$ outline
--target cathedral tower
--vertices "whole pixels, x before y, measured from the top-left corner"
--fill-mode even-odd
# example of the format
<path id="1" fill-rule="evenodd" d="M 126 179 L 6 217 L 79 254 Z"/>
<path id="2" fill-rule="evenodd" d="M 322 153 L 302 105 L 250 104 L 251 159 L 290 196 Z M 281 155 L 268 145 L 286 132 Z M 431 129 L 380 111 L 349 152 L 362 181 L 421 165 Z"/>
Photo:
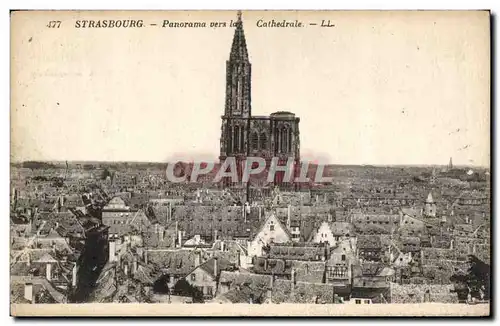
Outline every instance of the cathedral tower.
<path id="1" fill-rule="evenodd" d="M 246 192 L 246 201 L 250 201 L 250 192 L 262 187 L 269 189 L 270 183 L 288 188 L 299 186 L 293 182 L 294 178 L 299 173 L 300 157 L 299 118 L 289 111 L 278 111 L 268 116 L 258 116 L 252 115 L 251 97 L 251 66 L 240 12 L 238 12 L 229 58 L 226 62 L 226 84 L 224 113 L 222 117 L 219 160 L 222 164 L 229 157 L 234 158 L 238 169 L 237 173 L 239 182 L 231 183 L 228 177 L 223 179 L 222 185 L 238 191 Z M 266 163 L 266 169 L 259 175 L 253 175 L 245 185 L 241 182 L 243 174 L 246 157 L 262 157 Z M 284 180 L 284 171 L 277 172 L 273 182 L 267 181 L 267 173 L 274 158 L 278 159 L 277 165 L 284 166 L 289 160 L 294 161 L 291 180 Z M 250 190 L 250 183 L 254 188 Z"/>
<path id="2" fill-rule="evenodd" d="M 224 115 L 222 117 L 221 144 L 220 159 L 222 160 L 230 156 L 236 157 L 241 156 L 246 156 L 248 153 L 248 138 L 249 122 L 251 115 L 251 69 L 241 17 L 241 12 L 238 12 L 238 16 L 229 58 L 226 62 L 226 91 Z"/>

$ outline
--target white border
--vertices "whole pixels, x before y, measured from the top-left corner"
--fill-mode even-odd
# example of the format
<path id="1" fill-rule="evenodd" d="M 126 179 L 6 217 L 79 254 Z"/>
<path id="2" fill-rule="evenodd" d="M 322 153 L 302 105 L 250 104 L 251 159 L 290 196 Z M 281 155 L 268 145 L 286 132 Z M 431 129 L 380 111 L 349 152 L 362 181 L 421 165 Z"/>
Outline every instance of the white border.
<path id="1" fill-rule="evenodd" d="M 8 317 L 9 301 L 9 285 L 8 281 L 9 265 L 8 241 L 9 237 L 9 219 L 8 215 L 9 205 L 9 199 L 10 124 L 9 111 L 10 73 L 9 60 L 10 56 L 9 41 L 9 9 L 144 9 L 162 9 L 166 10 L 193 9 L 332 9 L 350 9 L 354 10 L 367 9 L 393 9 L 397 10 L 436 9 L 440 10 L 453 9 L 457 10 L 478 9 L 491 9 L 494 14 L 500 13 L 500 0 L 450 1 L 426 0 L 414 1 L 400 1 L 396 0 L 388 1 L 377 1 L 359 0 L 327 2 L 323 0 L 291 1 L 253 0 L 235 2 L 231 1 L 205 1 L 207 0 L 170 2 L 160 1 L 132 1 L 128 0 L 114 1 L 97 0 L 75 1 L 51 0 L 53 1 L 2 1 L 1 5 L 2 9 L 1 32 L 3 48 L 1 52 L 2 72 L 2 88 L 1 97 L 4 108 L 1 112 L 0 123 L 2 161 L 0 159 L 1 169 L 0 206 L 5 224 L 2 228 L 3 252 L 2 264 L 1 305 L 5 310 L 2 316 L 3 321 L 9 324 L 14 323 L 13 318 Z M 258 320 L 259 324 L 309 322 L 312 320 Z M 120 320 L 106 321 L 100 320 L 85 320 L 97 325 L 124 323 Z M 215 320 L 198 320 L 205 325 L 216 324 L 221 321 Z M 495 41 L 495 54 L 498 55 L 498 41 Z M 439 320 L 425 321 L 438 324 L 444 322 Z M 63 321 L 59 320 L 58 323 L 69 324 L 75 321 Z M 51 324 L 54 320 L 35 321 Z M 496 76 L 498 72 L 498 64 L 492 73 Z M 497 95 L 499 87 L 496 82 L 494 91 Z M 497 151 L 498 142 L 492 139 Z M 495 223 L 495 231 L 498 231 L 499 223 Z M 480 320 L 470 320 L 469 323 L 476 323 Z M 498 116 L 497 108 L 495 104 L 495 116 Z M 169 319 L 169 323 L 181 323 Z M 415 323 L 406 319 L 403 323 Z M 495 263 L 497 260 L 497 254 L 495 250 Z M 138 323 L 138 320 L 130 320 L 134 323 Z M 334 320 L 335 324 L 343 321 Z M 498 201 L 496 193 L 494 202 Z M 155 321 L 163 324 L 166 321 Z M 493 168 L 497 171 L 497 163 Z M 27 322 L 35 322 L 34 319 Z M 375 322 L 367 320 L 363 322 Z M 377 322 L 385 322 L 381 320 Z"/>

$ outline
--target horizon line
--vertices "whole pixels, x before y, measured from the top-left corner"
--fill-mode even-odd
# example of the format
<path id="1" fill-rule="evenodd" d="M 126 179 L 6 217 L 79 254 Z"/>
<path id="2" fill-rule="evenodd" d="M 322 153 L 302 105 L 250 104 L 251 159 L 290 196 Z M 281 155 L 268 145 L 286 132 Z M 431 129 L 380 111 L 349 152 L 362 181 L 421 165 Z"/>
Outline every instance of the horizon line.
<path id="1" fill-rule="evenodd" d="M 217 160 L 212 161 L 206 160 L 200 160 L 192 161 L 180 160 L 168 162 L 148 161 L 122 160 L 47 160 L 41 160 L 32 159 L 28 160 L 21 160 L 17 161 L 11 160 L 9 165 L 20 164 L 28 162 L 55 163 L 60 163 L 65 164 L 66 162 L 71 163 L 100 163 L 109 164 L 116 163 L 151 164 L 161 164 L 184 163 L 211 163 L 218 164 Z M 308 165 L 315 165 L 322 164 L 328 166 L 356 166 L 388 167 L 447 167 L 449 164 L 439 164 L 435 163 L 425 164 L 416 164 L 414 163 L 410 164 L 406 163 L 398 164 L 382 164 L 360 163 L 315 163 L 310 161 Z M 460 167 L 469 167 L 486 169 L 490 169 L 490 166 L 470 164 L 453 164 L 453 168 Z M 307 162 L 302 160 L 299 162 Z"/>

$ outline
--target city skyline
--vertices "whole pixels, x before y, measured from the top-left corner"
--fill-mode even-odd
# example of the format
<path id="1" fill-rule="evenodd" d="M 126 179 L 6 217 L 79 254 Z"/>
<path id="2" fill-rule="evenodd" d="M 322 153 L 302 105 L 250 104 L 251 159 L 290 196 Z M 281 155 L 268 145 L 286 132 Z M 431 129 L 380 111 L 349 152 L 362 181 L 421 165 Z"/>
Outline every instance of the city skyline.
<path id="1" fill-rule="evenodd" d="M 489 30 L 490 11 L 337 12 L 273 11 L 188 12 L 184 11 L 18 11 L 11 12 L 11 153 L 9 189 L 9 308 L 12 316 L 62 315 L 101 316 L 121 315 L 150 316 L 213 315 L 412 315 L 489 316 L 493 294 L 491 286 L 491 218 Z"/>
<path id="2" fill-rule="evenodd" d="M 456 165 L 489 166 L 489 96 L 482 85 L 490 80 L 481 62 L 489 53 L 488 37 L 463 40 L 465 36 L 484 27 L 479 24 L 464 24 L 462 29 L 450 30 L 447 26 L 471 19 L 456 13 L 391 13 L 391 22 L 371 18 L 366 13 L 328 14 L 328 18 L 336 23 L 334 28 L 320 31 L 322 42 L 313 42 L 318 29 L 307 28 L 273 29 L 255 27 L 259 19 L 294 19 L 292 12 L 243 12 L 243 18 L 249 55 L 252 62 L 252 112 L 259 116 L 282 110 L 291 111 L 301 117 L 301 160 L 344 165 L 446 165 L 451 156 Z M 62 38 L 49 34 L 37 34 L 28 42 L 29 37 L 20 37 L 12 45 L 23 53 L 17 58 L 13 58 L 13 70 L 21 87 L 13 88 L 11 127 L 11 160 L 16 161 L 36 160 L 51 161 L 141 161 L 150 162 L 193 161 L 216 161 L 220 134 L 219 120 L 224 110 L 225 61 L 229 58 L 233 28 L 205 29 L 181 29 L 169 28 L 151 32 L 146 38 L 137 30 L 115 30 L 104 33 L 92 30 L 66 31 Z M 203 19 L 235 20 L 235 12 L 206 13 Z M 41 41 L 60 46 L 52 53 L 38 58 Z M 395 27 L 404 19 L 409 28 L 402 34 Z M 20 67 L 16 64 L 36 57 L 37 64 Z M 28 35 L 35 26 L 28 25 L 18 33 Z M 85 39 L 76 52 L 73 47 L 83 35 Z M 320 13 L 310 13 L 312 21 L 321 19 Z M 179 43 L 185 36 L 193 41 Z M 172 44 L 177 44 L 175 51 L 168 51 Z M 389 53 L 383 45 L 392 47 Z"/>

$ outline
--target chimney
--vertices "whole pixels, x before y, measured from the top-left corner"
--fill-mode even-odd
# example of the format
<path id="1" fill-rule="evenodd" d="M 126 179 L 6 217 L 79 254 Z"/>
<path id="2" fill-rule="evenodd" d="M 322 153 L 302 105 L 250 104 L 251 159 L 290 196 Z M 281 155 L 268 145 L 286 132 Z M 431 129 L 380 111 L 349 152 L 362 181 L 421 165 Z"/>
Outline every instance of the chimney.
<path id="1" fill-rule="evenodd" d="M 453 250 L 454 248 L 454 242 L 453 238 L 450 242 L 450 250 Z"/>
<path id="2" fill-rule="evenodd" d="M 52 279 L 52 264 L 48 263 L 47 265 L 46 263 L 46 279 L 49 281 L 53 280 Z"/>
<path id="3" fill-rule="evenodd" d="M 72 286 L 75 287 L 76 287 L 77 283 L 77 273 L 78 271 L 77 264 L 75 263 L 72 270 Z"/>
<path id="4" fill-rule="evenodd" d="M 289 204 L 287 208 L 287 228 L 290 229 L 291 225 L 291 205 Z"/>
<path id="5" fill-rule="evenodd" d="M 214 267 L 214 272 L 215 278 L 217 278 L 219 273 L 218 267 L 219 269 L 218 262 L 218 257 L 214 257 L 213 260 L 214 260 L 214 264 L 213 269 Z"/>
<path id="6" fill-rule="evenodd" d="M 27 252 L 27 265 L 28 267 L 31 266 L 31 253 L 29 252 Z"/>
<path id="7" fill-rule="evenodd" d="M 217 239 L 217 234 L 218 232 L 216 228 L 214 231 L 214 241 L 218 240 Z"/>
<path id="8" fill-rule="evenodd" d="M 109 262 L 113 262 L 116 261 L 116 242 L 114 240 L 109 242 Z"/>
<path id="9" fill-rule="evenodd" d="M 159 240 L 162 241 L 164 240 L 164 227 L 160 225 L 159 229 L 158 233 L 159 231 Z"/>
<path id="10" fill-rule="evenodd" d="M 172 209 L 172 204 L 169 200 L 168 205 L 167 220 L 169 222 L 171 221 Z"/>
<path id="11" fill-rule="evenodd" d="M 241 253 L 238 249 L 237 254 L 237 267 L 240 267 L 241 265 Z"/>
<path id="12" fill-rule="evenodd" d="M 201 253 L 199 251 L 195 251 L 195 267 L 199 266 L 201 263 Z"/>
<path id="13" fill-rule="evenodd" d="M 132 274 L 135 274 L 137 271 L 138 263 L 136 258 L 134 256 L 132 267 Z"/>
<path id="14" fill-rule="evenodd" d="M 220 249 L 221 251 L 225 251 L 225 245 L 224 241 L 221 241 L 220 244 Z"/>
<path id="15" fill-rule="evenodd" d="M 263 207 L 259 206 L 258 207 L 258 213 L 259 223 L 261 220 L 262 211 L 261 208 Z"/>
<path id="16" fill-rule="evenodd" d="M 31 283 L 26 283 L 24 287 L 24 298 L 29 301 L 31 301 L 32 303 L 36 303 L 35 302 L 33 294 L 33 284 Z"/>
<path id="17" fill-rule="evenodd" d="M 146 250 L 144 250 L 144 263 L 147 264 L 148 264 L 148 251 Z"/>
<path id="18" fill-rule="evenodd" d="M 264 258 L 264 270 L 267 270 L 268 265 L 268 261 L 267 258 Z"/>
<path id="19" fill-rule="evenodd" d="M 182 231 L 179 230 L 178 233 L 178 241 L 179 247 L 182 247 Z"/>
<path id="20" fill-rule="evenodd" d="M 123 267 L 124 274 L 127 276 L 128 276 L 128 262 L 126 262 Z"/>

